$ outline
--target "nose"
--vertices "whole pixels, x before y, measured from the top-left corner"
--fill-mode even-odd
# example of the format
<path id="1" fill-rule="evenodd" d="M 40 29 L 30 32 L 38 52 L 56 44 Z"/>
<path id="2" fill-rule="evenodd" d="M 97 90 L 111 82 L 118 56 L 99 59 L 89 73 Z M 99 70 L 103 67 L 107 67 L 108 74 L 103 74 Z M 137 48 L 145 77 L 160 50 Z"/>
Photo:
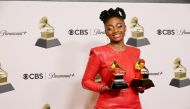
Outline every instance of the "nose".
<path id="1" fill-rule="evenodd" d="M 115 28 L 114 29 L 114 33 L 117 33 L 119 29 L 117 27 Z"/>

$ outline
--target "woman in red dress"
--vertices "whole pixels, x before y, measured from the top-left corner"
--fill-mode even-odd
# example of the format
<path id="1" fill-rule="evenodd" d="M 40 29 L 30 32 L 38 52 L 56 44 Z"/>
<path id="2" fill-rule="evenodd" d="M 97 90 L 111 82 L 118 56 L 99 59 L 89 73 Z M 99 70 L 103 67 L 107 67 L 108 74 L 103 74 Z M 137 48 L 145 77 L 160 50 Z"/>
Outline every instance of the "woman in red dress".
<path id="1" fill-rule="evenodd" d="M 143 88 L 139 87 L 131 87 L 130 85 L 131 81 L 135 78 L 135 74 L 140 72 L 135 70 L 135 64 L 139 58 L 140 54 L 140 50 L 137 48 L 129 46 L 124 44 L 124 38 L 126 30 L 126 26 L 124 20 L 126 16 L 125 12 L 122 8 L 118 8 L 114 9 L 110 8 L 109 10 L 105 10 L 101 12 L 100 17 L 104 24 L 106 36 L 110 39 L 110 43 L 101 46 L 95 47 L 91 49 L 89 58 L 84 75 L 82 81 L 82 86 L 86 89 L 99 93 L 99 96 L 96 103 L 95 109 L 142 109 L 141 106 L 139 96 L 139 92 L 143 92 L 144 90 Z M 110 69 L 113 63 L 113 62 L 117 62 L 120 68 L 124 69 L 126 72 L 123 78 L 123 80 L 127 83 L 129 87 L 128 88 L 116 90 L 111 88 L 109 84 L 108 84 L 111 79 L 113 75 Z M 99 74 L 101 78 L 101 82 L 95 82 L 95 78 L 97 74 Z"/>

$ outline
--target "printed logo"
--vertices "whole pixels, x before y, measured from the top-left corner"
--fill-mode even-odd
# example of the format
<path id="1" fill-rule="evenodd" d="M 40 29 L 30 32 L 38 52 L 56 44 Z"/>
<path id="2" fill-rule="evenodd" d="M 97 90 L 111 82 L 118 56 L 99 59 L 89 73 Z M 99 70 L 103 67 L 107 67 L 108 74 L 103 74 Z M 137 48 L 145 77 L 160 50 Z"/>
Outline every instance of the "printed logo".
<path id="1" fill-rule="evenodd" d="M 74 35 L 79 36 L 88 36 L 86 35 L 92 36 L 96 36 L 101 35 L 101 36 L 105 35 L 105 31 L 101 29 L 97 28 L 93 28 L 95 29 L 70 29 L 68 30 L 68 34 L 72 36 Z"/>
<path id="2" fill-rule="evenodd" d="M 171 29 L 162 29 L 164 30 L 158 29 L 157 31 L 157 35 L 175 35 L 175 30 Z"/>
<path id="3" fill-rule="evenodd" d="M 105 35 L 105 31 L 97 28 L 95 30 L 94 28 L 93 35 Z"/>
<path id="4" fill-rule="evenodd" d="M 27 32 L 26 31 L 18 32 L 11 32 L 6 30 L 2 30 L 1 29 L 0 34 L 1 37 L 6 36 L 21 36 L 26 35 Z"/>
<path id="5" fill-rule="evenodd" d="M 74 73 L 66 74 L 58 74 L 54 72 L 50 73 L 27 73 L 23 74 L 23 79 L 26 80 L 35 80 L 42 79 L 40 80 L 45 79 L 56 79 L 67 78 L 71 78 L 75 76 L 75 74 Z"/>
<path id="6" fill-rule="evenodd" d="M 187 73 L 186 69 L 184 65 L 182 65 L 181 59 L 177 57 L 173 62 L 173 64 L 174 68 L 173 66 L 174 74 L 175 77 L 171 80 L 170 85 L 176 87 L 181 88 L 182 87 L 189 86 L 190 84 L 190 78 L 187 77 L 186 73 Z"/>
<path id="7" fill-rule="evenodd" d="M 44 77 L 43 73 L 33 73 L 29 74 L 23 74 L 23 79 L 27 80 L 28 79 L 43 79 Z"/>
<path id="8" fill-rule="evenodd" d="M 12 84 L 7 81 L 7 72 L 2 69 L 0 65 L 0 93 L 2 93 L 14 90 L 13 86 L 12 85 Z"/>
<path id="9" fill-rule="evenodd" d="M 37 41 L 35 45 L 43 48 L 49 48 L 61 45 L 61 44 L 58 39 L 54 37 L 54 27 L 53 27 L 48 23 L 48 19 L 45 15 L 44 17 L 42 17 L 39 23 L 39 25 L 41 32 L 41 36 Z"/>
<path id="10" fill-rule="evenodd" d="M 46 104 L 41 108 L 44 109 L 50 109 L 50 104 Z"/>
<path id="11" fill-rule="evenodd" d="M 133 36 L 129 38 L 127 42 L 127 44 L 132 46 L 139 47 L 143 46 L 150 45 L 150 43 L 148 39 L 149 38 L 144 37 L 144 27 L 141 25 L 140 25 L 138 21 L 139 21 L 137 17 L 133 17 L 130 22 L 131 36 Z"/>
<path id="12" fill-rule="evenodd" d="M 69 35 L 88 35 L 89 34 L 89 30 L 87 29 L 70 29 L 68 32 Z"/>
<path id="13" fill-rule="evenodd" d="M 157 29 L 156 32 L 157 35 L 162 36 L 160 35 L 165 36 L 175 36 L 173 35 L 178 36 L 189 35 L 190 33 L 190 31 L 188 31 L 185 29 Z"/>

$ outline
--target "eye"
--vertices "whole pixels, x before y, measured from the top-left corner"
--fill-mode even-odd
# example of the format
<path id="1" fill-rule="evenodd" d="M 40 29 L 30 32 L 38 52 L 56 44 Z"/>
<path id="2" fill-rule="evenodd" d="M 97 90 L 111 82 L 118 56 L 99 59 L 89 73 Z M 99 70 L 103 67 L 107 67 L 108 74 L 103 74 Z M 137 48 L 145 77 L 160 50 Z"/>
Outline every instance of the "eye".
<path id="1" fill-rule="evenodd" d="M 110 31 L 114 28 L 111 27 L 108 27 L 107 30 Z"/>
<path id="2" fill-rule="evenodd" d="M 120 24 L 116 27 L 121 28 L 124 26 Z"/>

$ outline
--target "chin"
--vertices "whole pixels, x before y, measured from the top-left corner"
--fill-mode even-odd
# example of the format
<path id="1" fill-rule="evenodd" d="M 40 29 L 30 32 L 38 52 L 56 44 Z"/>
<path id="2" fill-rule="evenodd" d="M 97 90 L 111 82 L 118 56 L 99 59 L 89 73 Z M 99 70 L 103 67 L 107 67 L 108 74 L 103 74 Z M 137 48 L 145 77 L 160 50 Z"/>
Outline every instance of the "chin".
<path id="1" fill-rule="evenodd" d="M 113 39 L 112 42 L 120 42 L 124 40 L 125 39 L 119 38 L 117 39 Z"/>
<path id="2" fill-rule="evenodd" d="M 117 43 L 123 42 L 123 40 L 113 40 L 110 42 Z"/>

